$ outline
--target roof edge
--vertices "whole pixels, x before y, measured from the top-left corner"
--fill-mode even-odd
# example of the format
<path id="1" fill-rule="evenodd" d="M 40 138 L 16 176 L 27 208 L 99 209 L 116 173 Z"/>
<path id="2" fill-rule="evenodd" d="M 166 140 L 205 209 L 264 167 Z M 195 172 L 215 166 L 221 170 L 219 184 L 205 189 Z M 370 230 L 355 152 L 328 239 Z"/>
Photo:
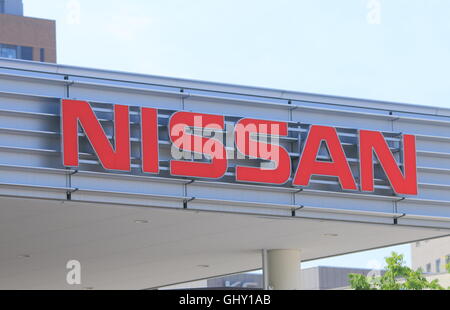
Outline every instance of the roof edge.
<path id="1" fill-rule="evenodd" d="M 329 104 L 341 106 L 350 106 L 363 108 L 374 109 L 439 116 L 450 117 L 450 108 L 379 100 L 351 97 L 312 93 L 271 88 L 241 85 L 229 83 L 215 82 L 191 79 L 171 77 L 104 69 L 92 68 L 69 65 L 46 63 L 4 58 L 0 58 L 0 68 L 15 69 L 29 71 L 86 77 L 126 82 L 169 86 L 190 89 L 245 95 L 276 99 L 307 101 L 312 102 Z"/>

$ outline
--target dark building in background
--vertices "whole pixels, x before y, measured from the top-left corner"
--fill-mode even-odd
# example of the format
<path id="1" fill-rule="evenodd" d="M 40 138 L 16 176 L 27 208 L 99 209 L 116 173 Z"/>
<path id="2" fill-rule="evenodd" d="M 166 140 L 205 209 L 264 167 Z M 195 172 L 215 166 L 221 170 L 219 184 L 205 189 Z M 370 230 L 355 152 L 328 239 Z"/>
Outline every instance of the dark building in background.
<path id="1" fill-rule="evenodd" d="M 350 289 L 349 274 L 361 274 L 366 276 L 370 274 L 373 276 L 380 276 L 384 274 L 386 270 L 374 270 L 363 268 L 331 267 L 324 266 L 319 266 L 303 269 L 300 279 L 301 281 L 301 289 L 306 290 L 323 290 Z M 263 289 L 263 277 L 261 273 L 242 273 L 213 278 L 181 284 L 177 284 L 172 286 L 162 287 L 161 289 L 229 289 Z"/>
<path id="2" fill-rule="evenodd" d="M 349 274 L 362 274 L 367 276 L 371 270 L 362 268 L 329 267 L 329 266 L 320 266 L 303 269 L 302 268 L 301 283 L 302 290 L 321 290 L 344 289 L 349 287 Z M 247 289 L 263 288 L 263 283 L 262 274 L 258 274 L 242 273 L 215 278 L 207 280 L 207 288 L 249 288 Z M 380 276 L 386 272 L 383 270 L 372 271 L 375 275 Z"/>
<path id="3" fill-rule="evenodd" d="M 0 0 L 0 57 L 37 61 L 45 62 L 56 63 L 56 26 L 55 21 L 28 17 L 23 17 L 23 5 L 22 0 Z"/>

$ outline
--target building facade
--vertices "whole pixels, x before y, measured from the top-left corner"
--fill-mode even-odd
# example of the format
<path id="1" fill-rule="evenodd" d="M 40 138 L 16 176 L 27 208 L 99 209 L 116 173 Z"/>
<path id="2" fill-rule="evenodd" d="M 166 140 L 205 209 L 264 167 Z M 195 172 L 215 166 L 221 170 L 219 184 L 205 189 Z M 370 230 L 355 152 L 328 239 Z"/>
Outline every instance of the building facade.
<path id="1" fill-rule="evenodd" d="M 446 265 L 450 263 L 450 237 L 444 237 L 435 239 L 420 241 L 416 242 L 411 245 L 412 265 L 413 269 L 421 268 L 423 272 L 428 273 L 434 273 L 438 274 L 447 272 Z"/>
<path id="2" fill-rule="evenodd" d="M 56 50 L 56 24 L 54 20 L 41 19 L 23 16 L 23 5 L 21 0 L 2 0 L 0 3 L 0 57 L 44 62 L 55 63 L 57 59 Z"/>
<path id="3" fill-rule="evenodd" d="M 367 276 L 370 273 L 375 276 L 381 275 L 385 272 L 381 270 L 374 270 L 362 268 L 353 268 L 326 266 L 318 266 L 301 270 L 301 289 L 306 290 L 322 290 L 345 289 L 349 289 L 349 274 L 362 274 Z M 160 288 L 163 289 L 244 289 L 263 289 L 263 275 L 260 273 L 242 273 L 193 282 L 186 283 Z"/>
<path id="4" fill-rule="evenodd" d="M 265 288 L 299 288 L 301 262 L 393 245 L 446 236 L 450 234 L 450 113 L 449 109 L 181 79 L 0 58 L 0 289 L 150 289 L 174 284 L 263 269 Z M 272 144 L 283 156 L 279 165 L 271 166 L 259 156 L 237 157 L 239 142 L 233 133 L 249 120 L 263 124 L 279 124 L 278 142 Z M 203 142 L 214 143 L 223 152 L 199 159 L 183 160 L 178 157 L 177 133 L 192 137 L 201 127 L 193 122 L 198 114 L 205 115 L 204 125 L 215 124 L 214 131 L 230 135 L 213 139 L 209 130 L 200 133 Z M 81 267 L 81 283 L 67 282 L 67 265 L 77 261 Z M 309 168 L 326 166 L 327 170 L 313 172 L 308 185 L 300 176 Z M 272 169 L 282 169 L 286 183 L 272 184 L 277 175 Z M 382 161 L 373 161 L 370 143 L 377 142 L 376 148 Z M 261 127 L 261 138 L 267 138 L 263 131 L 270 127 Z M 337 162 L 343 169 L 330 170 Z M 181 124 L 183 131 L 171 130 Z M 257 175 L 256 183 L 247 181 Z"/>
<path id="5" fill-rule="evenodd" d="M 22 16 L 23 14 L 23 5 L 22 0 L 0 0 L 0 14 L 8 14 Z"/>

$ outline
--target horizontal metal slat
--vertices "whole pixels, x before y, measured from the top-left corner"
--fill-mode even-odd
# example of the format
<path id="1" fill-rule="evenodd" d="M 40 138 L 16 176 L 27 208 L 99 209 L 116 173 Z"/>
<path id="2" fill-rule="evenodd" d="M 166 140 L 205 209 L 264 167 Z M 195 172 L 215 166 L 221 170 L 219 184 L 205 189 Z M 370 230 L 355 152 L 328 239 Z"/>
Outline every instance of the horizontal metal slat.
<path id="1" fill-rule="evenodd" d="M 388 113 L 393 111 L 385 110 L 379 110 L 384 111 L 388 114 L 372 113 L 360 111 L 354 111 L 321 107 L 304 106 L 292 104 L 301 101 L 291 100 L 291 104 L 283 104 L 258 100 L 254 100 L 239 98 L 228 97 L 199 94 L 192 94 L 188 92 L 183 93 L 174 91 L 174 92 L 157 89 L 149 89 L 120 85 L 106 84 L 72 80 L 63 80 L 21 75 L 17 75 L 5 73 L 0 73 L 2 76 L 10 76 L 16 78 L 22 78 L 42 80 L 54 82 L 62 82 L 71 85 L 77 84 L 90 86 L 110 88 L 116 88 L 136 91 L 157 93 L 163 95 L 170 95 L 194 97 L 206 99 L 222 100 L 226 101 L 243 102 L 250 104 L 267 105 L 292 109 L 310 109 L 324 112 L 339 113 L 339 114 L 346 113 L 346 114 L 380 118 L 388 120 L 395 120 L 399 119 L 403 120 L 450 125 L 450 120 L 444 120 L 416 117 L 390 114 Z M 288 101 L 291 99 L 283 98 L 279 99 Z M 326 104 L 320 102 L 316 104 Z"/>
<path id="2" fill-rule="evenodd" d="M 20 184 L 16 183 L 0 183 L 0 187 L 16 187 L 28 189 L 33 189 L 45 191 L 60 191 L 69 192 L 77 190 L 75 189 L 77 188 L 63 187 L 46 186 L 40 185 Z"/>

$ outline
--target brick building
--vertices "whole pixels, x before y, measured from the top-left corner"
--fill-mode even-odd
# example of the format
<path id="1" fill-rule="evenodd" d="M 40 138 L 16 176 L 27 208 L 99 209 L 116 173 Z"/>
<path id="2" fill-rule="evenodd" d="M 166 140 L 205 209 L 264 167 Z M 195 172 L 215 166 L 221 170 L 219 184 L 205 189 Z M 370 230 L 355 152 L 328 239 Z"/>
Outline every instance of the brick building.
<path id="1" fill-rule="evenodd" d="M 46 62 L 55 63 L 57 58 L 56 53 L 56 25 L 54 20 L 50 20 L 28 17 L 23 16 L 23 7 L 22 0 L 0 0 L 0 57 Z"/>

